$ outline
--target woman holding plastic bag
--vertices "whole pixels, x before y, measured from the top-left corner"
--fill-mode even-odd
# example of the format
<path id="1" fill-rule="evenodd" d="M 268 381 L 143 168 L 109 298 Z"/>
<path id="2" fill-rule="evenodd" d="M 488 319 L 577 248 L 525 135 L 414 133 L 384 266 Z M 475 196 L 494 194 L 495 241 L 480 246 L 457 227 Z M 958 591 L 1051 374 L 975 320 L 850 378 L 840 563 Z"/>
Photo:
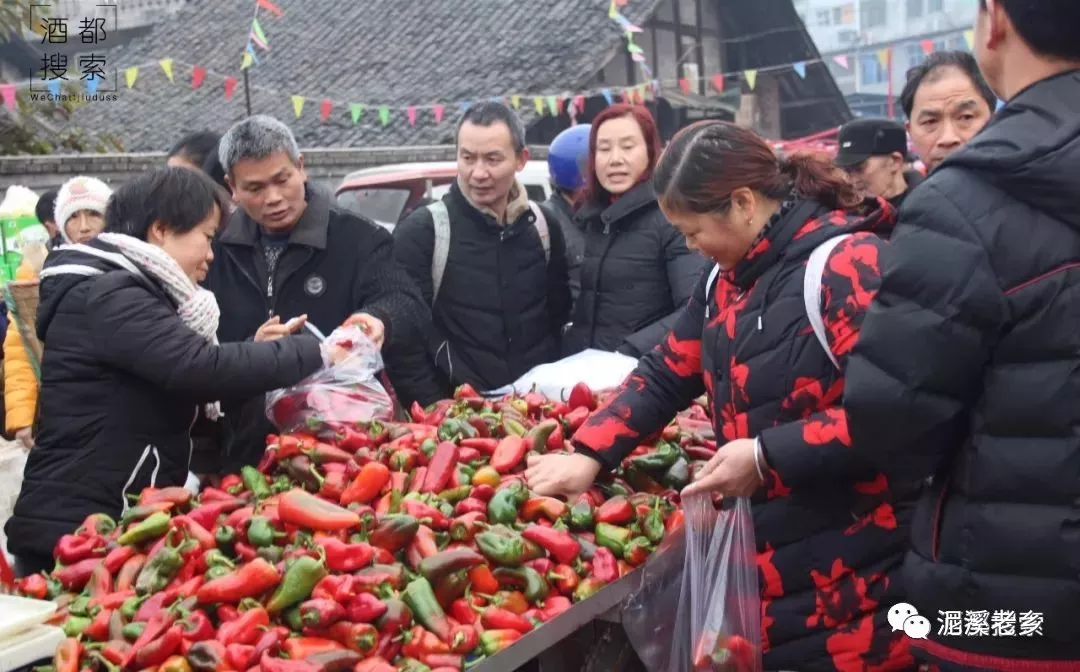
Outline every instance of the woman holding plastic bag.
<path id="1" fill-rule="evenodd" d="M 665 215 L 686 236 L 687 244 L 716 260 L 716 270 L 701 279 L 684 313 L 659 348 L 644 357 L 613 400 L 597 411 L 573 438 L 575 454 L 531 458 L 527 475 L 530 488 L 540 493 L 574 496 L 588 488 L 601 469 L 609 470 L 704 391 L 709 395 L 719 449 L 683 494 L 707 492 L 751 500 L 761 599 L 761 643 L 765 670 L 901 670 L 913 667 L 906 635 L 889 627 L 886 611 L 900 599 L 899 568 L 907 544 L 912 498 L 906 488 L 903 494 L 850 448 L 842 407 L 843 368 L 879 281 L 878 259 L 895 215 L 884 201 L 860 201 L 851 185 L 824 160 L 804 155 L 779 161 L 767 144 L 749 130 L 723 122 L 701 122 L 683 130 L 671 141 L 656 170 L 656 187 Z"/>
<path id="2" fill-rule="evenodd" d="M 250 396 L 294 384 L 344 353 L 324 347 L 312 336 L 285 336 L 280 328 L 263 330 L 253 342 L 219 344 L 215 336 L 220 311 L 212 294 L 198 287 L 213 259 L 211 245 L 225 207 L 210 179 L 183 168 L 166 168 L 144 175 L 121 187 L 107 203 L 106 232 L 88 243 L 67 246 L 50 254 L 42 272 L 37 328 L 44 345 L 41 384 L 41 416 L 36 448 L 30 454 L 14 515 L 5 527 L 20 575 L 53 567 L 52 550 L 60 536 L 73 532 L 90 513 L 118 516 L 128 507 L 127 495 L 146 488 L 186 485 L 191 451 L 190 429 L 201 415 L 214 419 L 220 414 L 218 399 Z"/>

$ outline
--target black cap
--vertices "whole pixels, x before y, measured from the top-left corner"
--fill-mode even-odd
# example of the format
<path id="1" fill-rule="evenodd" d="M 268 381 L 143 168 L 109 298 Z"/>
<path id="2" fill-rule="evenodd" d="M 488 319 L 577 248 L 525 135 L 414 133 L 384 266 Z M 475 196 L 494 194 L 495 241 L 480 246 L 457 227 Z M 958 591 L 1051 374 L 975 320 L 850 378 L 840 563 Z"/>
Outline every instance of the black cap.
<path id="1" fill-rule="evenodd" d="M 874 156 L 890 155 L 894 152 L 906 157 L 908 153 L 906 130 L 898 123 L 890 119 L 857 119 L 846 124 L 839 129 L 838 140 L 839 148 L 835 163 L 841 167 L 849 167 L 857 165 Z"/>

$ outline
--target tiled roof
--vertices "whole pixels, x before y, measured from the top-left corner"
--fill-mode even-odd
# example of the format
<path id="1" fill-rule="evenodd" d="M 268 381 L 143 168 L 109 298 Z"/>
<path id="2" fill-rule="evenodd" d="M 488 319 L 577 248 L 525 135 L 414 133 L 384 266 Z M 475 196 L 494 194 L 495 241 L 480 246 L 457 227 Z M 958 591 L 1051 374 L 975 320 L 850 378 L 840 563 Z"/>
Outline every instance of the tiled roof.
<path id="1" fill-rule="evenodd" d="M 259 63 L 250 69 L 252 112 L 270 114 L 290 124 L 302 146 L 365 146 L 442 143 L 451 141 L 453 125 L 461 110 L 455 102 L 506 94 L 550 94 L 578 89 L 625 44 L 618 26 L 609 17 L 607 0 L 273 0 L 286 14 L 278 19 L 263 11 L 258 14 L 271 51 L 257 51 Z M 109 67 L 121 68 L 119 100 L 85 105 L 76 115 L 76 123 L 92 131 L 117 134 L 128 151 L 165 150 L 185 132 L 206 129 L 222 132 L 246 114 L 240 61 L 255 7 L 254 0 L 194 0 L 145 35 L 109 53 Z M 434 125 L 430 110 L 421 109 L 415 127 L 409 125 L 403 110 L 395 110 L 388 126 L 382 127 L 374 105 L 400 106 L 445 103 L 443 124 Z M 644 23 L 661 0 L 629 0 L 619 11 L 634 23 Z M 199 91 L 190 87 L 191 63 L 211 71 Z M 222 80 L 214 72 L 240 79 L 232 101 L 224 100 Z M 134 89 L 123 88 L 123 67 L 141 65 Z M 175 84 L 170 83 L 155 62 L 166 57 L 174 59 Z M 301 120 L 294 117 L 290 94 L 307 96 Z M 319 112 L 323 97 L 337 103 L 328 121 L 322 123 Z M 367 110 L 356 125 L 352 121 L 348 103 L 366 103 Z M 525 120 L 535 113 L 529 100 L 521 103 Z"/>

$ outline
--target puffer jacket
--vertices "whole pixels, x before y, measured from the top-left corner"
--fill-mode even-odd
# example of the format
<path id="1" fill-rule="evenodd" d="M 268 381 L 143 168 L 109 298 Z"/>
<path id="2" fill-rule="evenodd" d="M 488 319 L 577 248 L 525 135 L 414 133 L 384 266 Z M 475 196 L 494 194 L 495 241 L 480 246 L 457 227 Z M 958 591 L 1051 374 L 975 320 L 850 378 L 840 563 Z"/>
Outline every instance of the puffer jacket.
<path id="1" fill-rule="evenodd" d="M 703 276 L 675 326 L 657 349 L 645 355 L 615 398 L 588 420 L 572 439 L 577 451 L 591 455 L 611 469 L 700 394 L 708 392 L 718 446 L 739 439 L 760 439 L 766 465 L 765 480 L 751 498 L 762 604 L 761 617 L 765 669 L 807 672 L 911 670 L 912 661 L 907 636 L 890 628 L 886 612 L 902 595 L 899 576 L 914 498 L 893 489 L 888 479 L 851 448 L 841 400 L 845 382 L 811 329 L 803 295 L 805 265 L 813 249 L 831 237 L 853 233 L 832 250 L 822 277 L 821 311 L 830 350 L 843 369 L 879 280 L 877 261 L 894 216 L 885 201 L 868 201 L 859 215 L 830 210 L 814 201 L 794 201 L 769 223 L 766 235 L 710 291 Z"/>
<path id="2" fill-rule="evenodd" d="M 666 219 L 660 209 L 651 182 L 645 182 L 625 193 L 610 205 L 586 203 L 577 214 L 584 236 L 584 256 L 580 269 L 581 290 L 575 304 L 572 324 L 564 338 L 564 354 L 573 354 L 589 348 L 618 352 L 637 357 L 653 349 L 673 325 L 708 262 L 703 256 L 687 248 L 683 237 Z"/>
<path id="3" fill-rule="evenodd" d="M 16 323 L 16 319 L 13 315 L 8 323 L 3 344 L 4 358 L 4 385 L 5 423 L 7 432 L 11 433 L 33 426 L 37 407 L 39 387 L 38 374 Z M 37 276 L 28 262 L 24 262 L 17 268 L 15 281 L 33 281 Z"/>
<path id="4" fill-rule="evenodd" d="M 1080 670 L 1080 483 L 1080 229 L 1080 70 L 1041 81 L 1011 99 L 978 135 L 944 161 L 906 201 L 883 270 L 883 282 L 850 362 L 846 401 L 854 444 L 892 478 L 919 481 L 933 477 L 918 507 L 904 573 L 908 601 L 933 624 L 929 638 L 912 643 L 928 661 L 991 670 Z"/>
<path id="5" fill-rule="evenodd" d="M 267 343 L 226 343 L 215 346 L 181 322 L 176 305 L 154 280 L 120 269 L 99 257 L 76 250 L 61 249 L 51 253 L 44 269 L 65 265 L 89 267 L 91 275 L 74 272 L 42 277 L 37 332 L 45 346 L 42 364 L 41 415 L 35 449 L 30 452 L 14 514 L 5 527 L 9 551 L 17 556 L 48 557 L 59 537 L 74 530 L 90 513 L 122 514 L 126 493 L 136 493 L 148 486 L 184 486 L 187 480 L 192 450 L 190 429 L 198 416 L 198 406 L 221 398 L 250 396 L 297 383 L 323 366 L 319 343 L 313 336 L 294 336 Z M 102 251 L 117 253 L 116 248 L 96 240 L 87 244 Z"/>

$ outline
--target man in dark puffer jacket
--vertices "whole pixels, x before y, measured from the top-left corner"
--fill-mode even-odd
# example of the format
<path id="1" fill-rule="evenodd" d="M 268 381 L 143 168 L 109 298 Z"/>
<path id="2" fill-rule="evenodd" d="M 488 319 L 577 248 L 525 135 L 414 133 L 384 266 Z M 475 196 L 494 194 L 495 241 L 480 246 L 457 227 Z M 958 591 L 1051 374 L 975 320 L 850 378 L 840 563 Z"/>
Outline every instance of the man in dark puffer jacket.
<path id="1" fill-rule="evenodd" d="M 929 639 L 912 642 L 920 656 L 947 669 L 1080 670 L 1080 509 L 1080 334 L 1075 317 L 1080 313 L 1080 46 L 1074 35 L 1080 16 L 1077 0 L 982 0 L 976 28 L 976 54 L 987 81 L 1007 104 L 972 142 L 948 157 L 906 202 L 883 267 L 884 279 L 849 364 L 845 400 L 853 443 L 895 481 L 917 482 L 933 474 L 913 524 L 913 546 L 905 562 L 905 586 L 909 602 L 933 624 Z"/>

